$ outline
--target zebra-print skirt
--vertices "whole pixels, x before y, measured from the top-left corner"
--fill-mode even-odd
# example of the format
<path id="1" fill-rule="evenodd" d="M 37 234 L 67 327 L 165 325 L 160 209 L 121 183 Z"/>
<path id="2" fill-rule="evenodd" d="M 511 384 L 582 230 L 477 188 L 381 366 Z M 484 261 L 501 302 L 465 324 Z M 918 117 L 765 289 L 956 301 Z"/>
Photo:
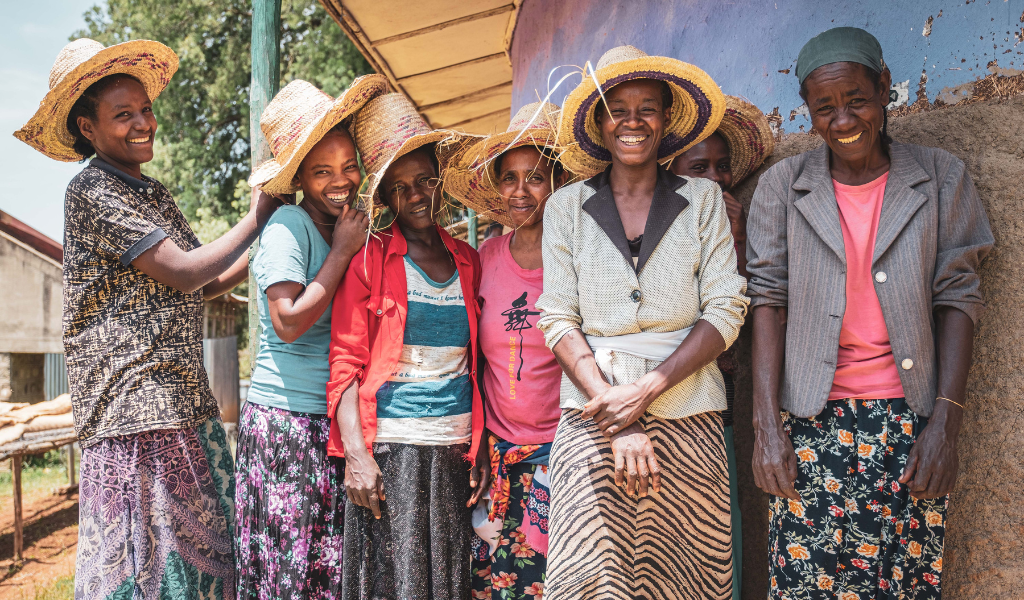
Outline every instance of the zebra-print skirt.
<path id="1" fill-rule="evenodd" d="M 609 441 L 592 420 L 581 420 L 581 410 L 564 410 L 551 453 L 550 545 L 545 600 L 604 600 L 641 598 L 655 600 L 728 600 L 732 594 L 732 555 L 728 469 L 720 413 L 705 413 L 682 419 L 662 419 L 646 415 L 640 421 L 650 438 L 661 468 L 661 492 L 642 498 L 631 497 L 614 484 L 614 458 Z"/>

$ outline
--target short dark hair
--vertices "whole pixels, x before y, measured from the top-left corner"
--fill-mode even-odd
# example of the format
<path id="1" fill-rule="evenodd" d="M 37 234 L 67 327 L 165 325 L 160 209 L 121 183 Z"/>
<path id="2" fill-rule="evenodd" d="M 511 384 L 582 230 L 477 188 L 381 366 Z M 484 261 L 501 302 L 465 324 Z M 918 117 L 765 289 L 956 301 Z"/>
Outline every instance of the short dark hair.
<path id="1" fill-rule="evenodd" d="M 74 139 L 73 150 L 87 159 L 95 154 L 95 150 L 89 140 L 82 134 L 78 125 L 78 117 L 84 117 L 95 120 L 100 95 L 114 84 L 123 79 L 128 79 L 136 82 L 141 85 L 141 81 L 132 75 L 122 73 L 107 76 L 100 79 L 88 87 L 71 108 L 66 121 L 67 128 Z"/>

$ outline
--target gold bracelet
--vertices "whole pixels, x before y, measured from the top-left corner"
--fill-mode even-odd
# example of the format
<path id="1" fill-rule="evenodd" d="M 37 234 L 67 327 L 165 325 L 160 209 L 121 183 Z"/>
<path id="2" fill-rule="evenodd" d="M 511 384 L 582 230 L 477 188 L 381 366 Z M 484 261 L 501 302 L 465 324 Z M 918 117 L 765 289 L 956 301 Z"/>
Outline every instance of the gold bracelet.
<path id="1" fill-rule="evenodd" d="M 951 399 L 945 397 L 937 396 L 936 400 L 945 400 L 953 404 L 958 406 L 962 409 L 965 409 L 964 405 Z"/>

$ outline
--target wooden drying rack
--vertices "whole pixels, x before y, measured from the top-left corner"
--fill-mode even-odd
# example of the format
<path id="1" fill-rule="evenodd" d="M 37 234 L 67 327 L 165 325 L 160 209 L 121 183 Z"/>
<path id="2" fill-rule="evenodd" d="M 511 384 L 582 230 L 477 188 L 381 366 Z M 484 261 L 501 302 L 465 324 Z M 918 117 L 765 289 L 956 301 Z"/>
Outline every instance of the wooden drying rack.
<path id="1" fill-rule="evenodd" d="M 14 518 L 14 557 L 17 562 L 23 560 L 23 535 L 21 474 L 23 457 L 31 455 L 37 455 L 68 445 L 68 462 L 69 492 L 77 488 L 74 447 L 77 437 L 74 427 L 28 433 L 24 434 L 21 438 L 13 442 L 0 446 L 0 460 L 11 458 L 12 464 Z"/>

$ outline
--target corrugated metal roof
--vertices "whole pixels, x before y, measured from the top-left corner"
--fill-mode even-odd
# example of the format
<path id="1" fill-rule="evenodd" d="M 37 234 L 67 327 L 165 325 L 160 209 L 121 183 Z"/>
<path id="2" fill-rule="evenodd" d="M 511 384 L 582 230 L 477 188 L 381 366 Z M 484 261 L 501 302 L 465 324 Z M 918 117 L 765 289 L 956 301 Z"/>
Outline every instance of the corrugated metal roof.
<path id="1" fill-rule="evenodd" d="M 505 130 L 509 124 L 511 109 L 512 71 L 508 53 L 522 0 L 436 0 L 413 2 L 405 0 L 320 0 L 376 71 L 387 76 L 395 90 L 409 97 L 432 127 L 458 129 L 477 134 L 488 134 Z"/>

